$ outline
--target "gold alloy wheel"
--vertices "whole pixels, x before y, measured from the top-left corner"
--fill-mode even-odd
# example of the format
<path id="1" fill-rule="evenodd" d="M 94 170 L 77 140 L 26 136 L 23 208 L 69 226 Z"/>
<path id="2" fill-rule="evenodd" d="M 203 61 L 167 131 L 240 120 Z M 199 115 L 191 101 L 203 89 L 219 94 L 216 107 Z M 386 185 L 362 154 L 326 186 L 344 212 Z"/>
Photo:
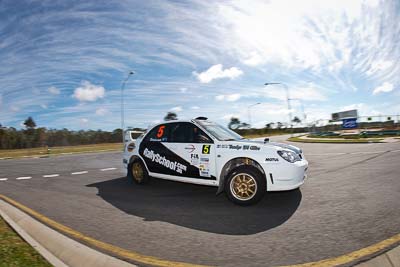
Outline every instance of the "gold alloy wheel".
<path id="1" fill-rule="evenodd" d="M 141 162 L 134 162 L 132 165 L 132 170 L 133 178 L 137 181 L 139 182 L 143 180 L 144 176 L 144 172 L 142 167 L 140 163 Z"/>
<path id="2" fill-rule="evenodd" d="M 236 175 L 235 175 L 230 182 L 230 188 L 231 192 L 235 198 L 239 200 L 244 201 L 248 200 L 254 197 L 257 191 L 257 184 L 255 178 L 249 174 L 245 173 L 241 173 Z"/>

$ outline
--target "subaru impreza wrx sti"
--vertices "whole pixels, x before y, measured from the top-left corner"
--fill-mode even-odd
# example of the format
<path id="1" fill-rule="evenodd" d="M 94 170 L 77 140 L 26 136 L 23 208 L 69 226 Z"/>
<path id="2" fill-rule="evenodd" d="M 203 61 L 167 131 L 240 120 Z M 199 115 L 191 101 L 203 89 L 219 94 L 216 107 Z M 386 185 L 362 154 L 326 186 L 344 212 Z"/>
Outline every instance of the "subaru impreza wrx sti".
<path id="1" fill-rule="evenodd" d="M 265 141 L 257 141 L 245 139 L 233 131 L 203 117 L 187 121 L 181 120 L 163 122 L 152 127 L 136 139 L 132 138 L 132 133 L 127 131 L 125 137 L 124 155 L 123 162 L 127 170 L 127 177 L 137 184 L 146 184 L 151 177 L 196 184 L 206 185 L 218 187 L 217 194 L 224 192 L 230 200 L 239 205 L 248 205 L 253 204 L 261 200 L 266 191 L 283 191 L 299 188 L 305 181 L 308 164 L 301 150 L 295 146 Z"/>

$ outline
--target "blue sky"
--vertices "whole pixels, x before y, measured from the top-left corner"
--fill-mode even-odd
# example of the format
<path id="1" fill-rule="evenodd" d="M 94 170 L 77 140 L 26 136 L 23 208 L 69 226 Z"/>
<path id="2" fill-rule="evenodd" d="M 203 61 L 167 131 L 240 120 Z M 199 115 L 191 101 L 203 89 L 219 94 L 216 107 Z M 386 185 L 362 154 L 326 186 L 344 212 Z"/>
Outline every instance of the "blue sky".
<path id="1" fill-rule="evenodd" d="M 266 82 L 284 82 L 290 89 L 291 98 L 301 99 L 309 122 L 330 117 L 330 113 L 356 107 L 361 115 L 400 114 L 400 1 L 143 1 L 2 1 L 0 3 L 0 122 L 4 126 L 21 127 L 21 122 L 28 116 L 32 116 L 39 126 L 51 128 L 87 129 L 114 129 L 120 127 L 120 87 L 129 70 L 136 71 L 125 87 L 126 126 L 144 127 L 161 120 L 168 111 L 175 111 L 181 119 L 204 115 L 225 125 L 233 115 L 248 123 L 248 106 L 260 102 L 250 110 L 254 127 L 262 127 L 269 122 L 286 122 L 288 111 L 283 87 L 262 85 Z M 292 113 L 302 118 L 300 100 L 292 100 Z"/>

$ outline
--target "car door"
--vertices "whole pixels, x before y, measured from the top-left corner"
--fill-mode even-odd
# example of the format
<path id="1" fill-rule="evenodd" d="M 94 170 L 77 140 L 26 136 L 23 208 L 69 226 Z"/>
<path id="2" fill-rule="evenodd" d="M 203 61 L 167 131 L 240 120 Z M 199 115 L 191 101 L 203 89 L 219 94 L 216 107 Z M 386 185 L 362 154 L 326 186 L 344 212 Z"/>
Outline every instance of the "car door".
<path id="1" fill-rule="evenodd" d="M 191 122 L 179 122 L 175 123 L 171 123 L 169 131 L 170 138 L 164 144 L 168 149 L 172 155 L 171 158 L 182 163 L 186 168 L 186 170 L 182 172 L 181 176 L 187 178 L 205 180 L 216 180 L 215 155 L 215 149 L 213 141 L 205 132 Z"/>

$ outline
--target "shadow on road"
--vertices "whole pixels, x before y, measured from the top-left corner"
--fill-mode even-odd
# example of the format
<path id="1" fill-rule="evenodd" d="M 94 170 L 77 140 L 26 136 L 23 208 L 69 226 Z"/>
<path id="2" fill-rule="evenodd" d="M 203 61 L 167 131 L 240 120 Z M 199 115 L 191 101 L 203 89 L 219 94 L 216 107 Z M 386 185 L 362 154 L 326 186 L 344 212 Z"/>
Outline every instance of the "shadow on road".
<path id="1" fill-rule="evenodd" d="M 249 235 L 265 231 L 280 225 L 290 218 L 297 209 L 302 199 L 302 195 L 300 190 L 281 192 L 268 193 L 261 202 L 256 205 L 248 207 L 237 206 L 227 200 L 223 194 L 216 196 L 216 188 L 168 181 L 154 178 L 148 185 L 135 185 L 124 177 L 92 184 L 86 186 L 98 188 L 98 195 L 113 206 L 129 214 L 141 217 L 148 221 L 161 221 L 197 230 L 214 233 L 232 235 Z"/>

